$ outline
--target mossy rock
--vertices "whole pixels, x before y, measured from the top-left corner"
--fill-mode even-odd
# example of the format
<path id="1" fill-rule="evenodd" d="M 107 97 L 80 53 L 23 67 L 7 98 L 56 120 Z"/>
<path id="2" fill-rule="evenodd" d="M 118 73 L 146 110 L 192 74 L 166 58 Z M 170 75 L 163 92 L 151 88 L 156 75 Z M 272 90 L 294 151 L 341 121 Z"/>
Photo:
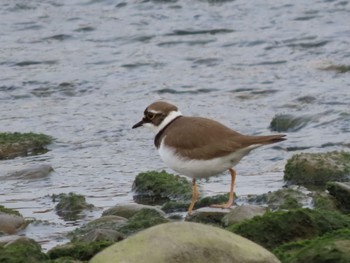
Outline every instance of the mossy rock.
<path id="1" fill-rule="evenodd" d="M 94 220 L 72 231 L 68 234 L 69 237 L 72 242 L 85 240 L 84 239 L 89 235 L 91 235 L 92 231 L 97 230 L 105 230 L 109 231 L 111 235 L 116 234 L 116 232 L 120 233 L 119 230 L 120 227 L 126 224 L 127 220 L 127 219 L 118 216 L 108 215 Z M 119 236 L 115 235 L 115 238 Z"/>
<path id="2" fill-rule="evenodd" d="M 34 263 L 47 262 L 48 256 L 41 251 L 41 247 L 38 243 L 31 239 L 27 238 L 19 238 L 19 239 L 0 247 L 0 263 Z"/>
<path id="3" fill-rule="evenodd" d="M 209 207 L 210 205 L 217 204 L 222 204 L 227 202 L 229 198 L 229 194 L 219 194 L 219 195 L 203 197 L 204 198 L 199 198 L 199 200 L 195 203 L 194 208 L 195 209 L 206 207 Z M 167 213 L 180 212 L 186 212 L 188 209 L 190 205 L 190 200 L 188 201 L 180 201 L 172 200 L 163 204 L 161 209 L 165 212 Z"/>
<path id="4" fill-rule="evenodd" d="M 350 169 L 350 153 L 333 151 L 335 152 L 321 153 L 303 153 L 297 154 L 287 161 L 284 172 L 284 180 L 291 184 L 304 185 L 302 186 L 311 187 L 320 186 L 325 187 L 326 183 L 330 181 L 349 181 Z"/>
<path id="5" fill-rule="evenodd" d="M 226 216 L 231 210 L 232 209 L 212 208 L 208 207 L 204 207 L 193 211 L 191 214 L 186 216 L 185 221 L 189 222 L 193 222 L 207 224 L 221 226 L 223 225 L 222 221 L 225 215 Z"/>
<path id="6" fill-rule="evenodd" d="M 119 204 L 112 207 L 106 210 L 102 213 L 102 216 L 113 215 L 122 217 L 126 218 L 130 218 L 131 217 L 141 210 L 145 208 L 156 210 L 161 213 L 164 213 L 160 209 L 154 206 L 145 205 L 133 203 L 128 203 L 130 204 Z M 165 212 L 164 215 L 165 217 Z"/>
<path id="7" fill-rule="evenodd" d="M 346 73 L 350 72 L 350 66 L 348 65 L 332 65 L 322 68 L 322 70 L 329 71 L 334 71 L 338 73 Z"/>
<path id="8" fill-rule="evenodd" d="M 168 222 L 170 221 L 164 217 L 164 215 L 155 210 L 151 209 L 143 208 L 145 209 L 142 209 L 129 219 L 125 225 L 121 226 L 118 230 L 122 233 L 126 235 L 129 235 L 148 228 L 156 225 Z"/>
<path id="9" fill-rule="evenodd" d="M 350 183 L 330 182 L 327 185 L 327 189 L 332 196 L 337 200 L 338 208 L 345 213 L 350 213 Z"/>
<path id="10" fill-rule="evenodd" d="M 115 243 L 114 241 L 108 241 L 104 240 L 102 241 L 97 241 L 89 243 L 90 244 L 84 243 L 76 242 L 63 245 L 57 246 L 48 251 L 47 255 L 51 260 L 55 260 L 60 258 L 64 258 L 65 260 L 68 258 L 72 258 L 70 259 L 85 261 L 90 260 L 93 256 L 107 247 Z"/>
<path id="11" fill-rule="evenodd" d="M 52 196 L 53 202 L 59 201 L 55 208 L 58 215 L 62 217 L 65 220 L 74 220 L 78 219 L 81 215 L 81 212 L 86 209 L 92 210 L 93 206 L 93 205 L 87 203 L 84 196 L 82 195 L 77 194 L 73 193 L 65 194 L 67 193 L 63 193 L 61 194 Z"/>
<path id="12" fill-rule="evenodd" d="M 44 147 L 53 142 L 53 137 L 44 134 L 40 134 L 29 132 L 31 133 L 21 133 L 17 132 L 11 133 L 4 132 L 6 133 L 0 133 L 0 160 L 5 159 L 9 159 L 21 156 L 33 155 L 47 152 L 47 148 Z"/>
<path id="13" fill-rule="evenodd" d="M 314 210 L 315 209 L 316 209 L 328 211 L 339 211 L 338 206 L 338 201 L 331 195 L 325 192 L 315 192 L 312 194 Z"/>
<path id="14" fill-rule="evenodd" d="M 284 188 L 273 192 L 270 192 L 255 196 L 250 196 L 247 202 L 260 205 L 267 205 L 271 210 L 294 209 L 301 208 L 305 204 L 309 203 L 311 198 L 306 195 L 300 191 L 288 188 Z"/>
<path id="15" fill-rule="evenodd" d="M 312 121 L 312 118 L 307 116 L 300 117 L 296 117 L 292 115 L 288 114 L 279 114 L 274 117 L 271 122 L 269 127 L 271 131 L 282 132 L 294 132 L 299 130 L 306 126 L 308 123 Z"/>
<path id="16" fill-rule="evenodd" d="M 350 217 L 336 212 L 329 212 L 325 213 L 324 211 L 307 209 L 296 209 L 298 210 L 270 212 L 266 213 L 262 216 L 257 216 L 249 220 L 244 221 L 240 223 L 232 225 L 227 228 L 228 230 L 243 236 L 263 246 L 268 249 L 273 249 L 285 243 L 305 239 L 310 239 L 334 230 L 343 228 L 350 227 Z"/>
<path id="17" fill-rule="evenodd" d="M 135 193 L 134 198 L 138 203 L 149 204 L 161 204 L 167 201 L 172 200 L 189 200 L 192 195 L 192 186 L 185 178 L 171 174 L 164 172 L 166 171 L 159 172 L 153 171 L 149 171 L 151 172 L 141 173 L 137 175 L 133 183 L 132 189 Z"/>
<path id="18" fill-rule="evenodd" d="M 137 263 L 154 263 L 163 262 L 170 263 L 189 262 L 193 263 L 206 262 L 219 262 L 246 263 L 250 262 L 261 263 L 279 263 L 279 260 L 270 252 L 258 245 L 238 235 L 233 234 L 220 228 L 202 224 L 185 222 L 162 224 L 140 232 L 126 239 L 111 246 L 93 257 L 90 263 L 120 262 Z"/>
<path id="19" fill-rule="evenodd" d="M 13 215 L 22 216 L 18 211 L 13 209 L 7 208 L 1 205 L 0 206 L 0 213 L 8 214 Z"/>
<path id="20" fill-rule="evenodd" d="M 279 258 L 283 263 L 333 263 L 350 263 L 350 229 L 342 229 L 324 235 L 320 237 L 314 239 L 303 241 L 289 243 L 281 246 L 275 249 L 274 252 Z"/>

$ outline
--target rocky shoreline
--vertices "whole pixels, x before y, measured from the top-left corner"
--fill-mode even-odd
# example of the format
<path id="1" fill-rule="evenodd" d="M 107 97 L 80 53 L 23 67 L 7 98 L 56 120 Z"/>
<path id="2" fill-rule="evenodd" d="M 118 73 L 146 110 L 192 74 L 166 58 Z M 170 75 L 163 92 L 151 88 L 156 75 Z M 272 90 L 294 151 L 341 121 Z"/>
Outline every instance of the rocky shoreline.
<path id="1" fill-rule="evenodd" d="M 241 206 L 235 206 L 231 209 L 219 209 L 209 208 L 210 204 L 225 202 L 229 196 L 221 195 L 200 198 L 191 217 L 185 214 L 191 198 L 191 185 L 185 178 L 163 172 L 152 171 L 141 173 L 136 177 L 133 186 L 135 204 L 118 204 L 104 211 L 101 216 L 68 233 L 69 243 L 57 246 L 44 253 L 39 243 L 18 233 L 29 225 L 35 223 L 35 219 L 26 219 L 17 211 L 0 206 L 0 262 L 109 262 L 122 259 L 128 262 L 279 262 L 287 263 L 308 262 L 350 262 L 350 152 L 330 152 L 328 153 L 305 153 L 293 155 L 286 163 L 284 179 L 287 185 L 278 191 L 248 196 Z M 86 202 L 85 197 L 74 193 L 51 196 L 57 214 L 70 220 L 78 218 L 85 212 L 95 208 Z M 53 140 L 46 137 L 40 144 L 35 134 L 30 134 L 23 144 L 12 141 L 14 136 L 7 136 L 11 141 L 0 141 L 0 152 L 3 159 L 12 158 L 33 152 L 33 147 L 42 149 Z M 42 165 L 7 175 L 0 180 L 6 180 L 26 178 L 46 178 L 54 168 L 46 165 Z M 12 143 L 22 144 L 22 147 L 11 147 Z M 35 138 L 36 143 L 30 143 L 28 138 Z M 7 149 L 15 149 L 13 153 Z"/>

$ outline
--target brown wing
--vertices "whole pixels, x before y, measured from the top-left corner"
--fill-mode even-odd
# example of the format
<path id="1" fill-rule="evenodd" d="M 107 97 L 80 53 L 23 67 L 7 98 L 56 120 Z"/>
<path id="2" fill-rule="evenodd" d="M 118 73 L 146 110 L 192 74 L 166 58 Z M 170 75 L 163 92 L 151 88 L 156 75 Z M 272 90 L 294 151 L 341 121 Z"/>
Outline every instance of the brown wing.
<path id="1" fill-rule="evenodd" d="M 166 144 L 175 148 L 184 156 L 195 159 L 208 159 L 216 157 L 228 155 L 234 151 L 247 147 L 254 144 L 268 144 L 284 140 L 282 135 L 260 136 L 246 136 L 232 130 L 218 122 L 209 119 L 196 117 L 182 117 L 177 119 L 167 127 L 162 136 L 166 136 L 165 140 Z"/>

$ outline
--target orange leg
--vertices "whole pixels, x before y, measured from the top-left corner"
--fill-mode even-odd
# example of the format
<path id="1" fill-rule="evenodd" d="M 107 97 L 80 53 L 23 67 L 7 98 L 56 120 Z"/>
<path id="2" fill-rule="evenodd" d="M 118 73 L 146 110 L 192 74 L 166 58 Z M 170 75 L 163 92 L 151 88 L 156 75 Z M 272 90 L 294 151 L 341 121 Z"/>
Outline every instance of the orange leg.
<path id="1" fill-rule="evenodd" d="M 192 181 L 192 187 L 193 191 L 191 203 L 188 209 L 188 213 L 190 216 L 193 209 L 194 205 L 197 200 L 199 195 L 197 187 L 195 178 L 193 178 Z"/>
<path id="2" fill-rule="evenodd" d="M 229 198 L 228 202 L 226 204 L 216 205 L 212 205 L 209 207 L 220 208 L 230 208 L 234 202 L 234 187 L 236 175 L 236 173 L 234 169 L 230 168 L 229 170 L 231 174 L 231 185 L 230 189 Z"/>

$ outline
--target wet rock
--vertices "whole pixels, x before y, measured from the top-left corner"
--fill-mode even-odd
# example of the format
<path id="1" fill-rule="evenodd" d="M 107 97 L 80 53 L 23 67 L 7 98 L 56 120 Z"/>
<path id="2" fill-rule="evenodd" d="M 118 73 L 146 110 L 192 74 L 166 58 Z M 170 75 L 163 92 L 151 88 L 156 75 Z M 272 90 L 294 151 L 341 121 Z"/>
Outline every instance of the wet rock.
<path id="1" fill-rule="evenodd" d="M 157 207 L 139 204 L 119 204 L 121 205 L 117 205 L 108 209 L 103 212 L 102 216 L 111 215 L 120 216 L 125 218 L 129 218 L 131 217 L 144 208 L 153 209 L 162 214 L 165 216 L 165 213 Z"/>
<path id="2" fill-rule="evenodd" d="M 63 262 L 58 259 L 67 260 L 69 259 L 74 260 L 80 260 L 85 262 L 89 260 L 96 254 L 114 243 L 113 241 L 108 241 L 102 240 L 104 241 L 97 241 L 89 243 L 81 243 L 77 242 L 73 243 L 69 243 L 64 245 L 57 246 L 48 251 L 47 256 L 52 260 L 56 260 L 53 262 Z M 73 262 L 71 261 L 62 261 L 65 262 Z"/>
<path id="3" fill-rule="evenodd" d="M 218 195 L 212 196 L 208 196 L 203 198 L 199 198 L 199 199 L 195 204 L 194 209 L 196 209 L 204 207 L 210 207 L 210 205 L 217 204 L 223 204 L 227 202 L 229 198 L 229 194 L 220 194 Z M 187 211 L 189 206 L 190 206 L 190 201 L 179 201 L 174 200 L 163 203 L 162 210 L 168 213 L 179 212 L 185 212 Z"/>
<path id="4" fill-rule="evenodd" d="M 241 222 L 247 219 L 250 219 L 256 216 L 260 216 L 264 214 L 267 210 L 267 208 L 265 207 L 254 205 L 244 205 L 242 206 L 238 206 L 234 208 L 227 214 L 222 218 L 222 223 L 225 227 L 226 226 Z"/>
<path id="5" fill-rule="evenodd" d="M 80 241 L 86 239 L 88 235 L 91 235 L 91 232 L 94 231 L 100 230 L 105 232 L 106 237 L 110 235 L 115 236 L 119 241 L 119 235 L 122 239 L 124 236 L 119 232 L 119 228 L 126 224 L 127 220 L 127 219 L 122 217 L 110 215 L 108 215 L 94 220 L 81 227 L 76 229 L 70 233 L 69 232 L 69 236 L 72 242 L 76 241 Z M 108 234 L 104 231 L 105 229 L 108 233 Z"/>
<path id="6" fill-rule="evenodd" d="M 331 195 L 325 192 L 314 192 L 312 195 L 313 201 L 313 205 L 314 209 L 316 209 L 328 211 L 339 211 L 338 207 L 338 203 L 336 199 Z"/>
<path id="7" fill-rule="evenodd" d="M 208 207 L 203 207 L 193 211 L 191 215 L 187 215 L 185 219 L 186 221 L 193 222 L 209 224 L 213 224 L 221 226 L 223 217 L 228 214 L 231 210 L 231 209 L 212 208 Z"/>
<path id="8" fill-rule="evenodd" d="M 6 207 L 0 205 L 0 235 L 1 233 L 10 234 L 14 234 L 27 226 L 27 223 L 21 214 L 17 211 L 13 209 L 5 208 Z"/>
<path id="9" fill-rule="evenodd" d="M 336 212 L 330 212 L 324 213 L 324 211 L 307 209 L 296 209 L 298 210 L 272 212 L 266 213 L 262 216 L 257 216 L 249 220 L 244 221 L 240 223 L 231 225 L 227 229 L 251 240 L 263 246 L 268 249 L 273 249 L 281 245 L 286 243 L 303 239 L 308 239 L 317 237 L 331 231 L 343 228 L 350 227 L 350 217 Z"/>
<path id="10" fill-rule="evenodd" d="M 20 156 L 33 155 L 35 154 L 47 152 L 47 148 L 44 147 L 49 144 L 53 141 L 52 137 L 44 134 L 38 134 L 30 132 L 31 133 L 22 133 L 16 132 L 14 133 L 0 133 L 0 159 L 9 159 L 14 158 Z"/>
<path id="11" fill-rule="evenodd" d="M 289 188 L 284 188 L 273 192 L 270 192 L 259 195 L 254 196 L 250 196 L 248 201 L 251 203 L 261 205 L 267 205 L 271 210 L 286 209 L 293 209 L 300 208 L 304 205 L 311 203 L 311 197 L 298 190 L 293 189 Z"/>
<path id="12" fill-rule="evenodd" d="M 117 231 L 110 229 L 91 229 L 91 230 L 75 239 L 77 240 L 76 241 L 85 243 L 89 243 L 97 241 L 109 241 L 116 242 L 120 241 L 124 239 L 124 235 L 121 233 Z"/>
<path id="13" fill-rule="evenodd" d="M 0 213 L 8 214 L 13 215 L 22 216 L 18 211 L 13 209 L 7 208 L 1 205 L 0 206 Z"/>
<path id="14" fill-rule="evenodd" d="M 83 210 L 87 209 L 91 210 L 93 207 L 93 205 L 87 203 L 84 196 L 78 194 L 72 193 L 67 194 L 63 193 L 61 194 L 52 196 L 53 202 L 59 201 L 55 208 L 58 215 L 62 217 L 65 220 L 74 220 L 78 219 L 81 214 Z"/>
<path id="15" fill-rule="evenodd" d="M 167 173 L 165 171 L 159 172 L 153 171 L 149 171 L 151 172 L 141 173 L 137 175 L 133 183 L 132 190 L 135 192 L 134 199 L 136 202 L 146 204 L 160 204 L 170 200 L 189 200 L 192 195 L 192 186 L 185 178 Z"/>
<path id="16" fill-rule="evenodd" d="M 350 229 L 344 229 L 335 231 L 320 237 L 310 240 L 299 242 L 294 242 L 280 246 L 273 252 L 285 263 L 326 263 L 333 262 L 342 263 L 350 262 Z"/>
<path id="17" fill-rule="evenodd" d="M 327 71 L 334 71 L 338 73 L 346 73 L 350 72 L 350 66 L 348 65 L 332 65 L 328 66 L 320 69 Z"/>
<path id="18" fill-rule="evenodd" d="M 9 180 L 28 179 L 26 180 L 34 179 L 38 179 L 47 177 L 54 169 L 49 165 L 43 164 L 45 165 L 39 165 L 27 168 L 17 171 L 8 174 L 2 177 L 0 177 L 1 180 L 6 179 L 4 180 Z"/>
<path id="19" fill-rule="evenodd" d="M 121 242 L 117 243 L 101 252 L 91 259 L 90 263 L 119 262 L 123 262 L 136 263 L 141 262 L 145 263 L 152 262 L 165 262 L 169 263 L 182 262 L 221 262 L 244 263 L 257 263 L 261 262 L 270 263 L 279 262 L 274 255 L 261 247 L 246 239 L 219 228 L 201 224 L 185 222 L 178 222 L 159 225 L 138 233 Z"/>
<path id="20" fill-rule="evenodd" d="M 24 237 L 14 236 L 9 237 L 0 237 L 0 262 L 19 262 L 34 263 L 47 262 L 48 257 L 41 251 L 41 247 L 38 243 L 31 239 Z M 7 242 L 1 241 L 5 238 L 7 238 Z M 11 239 L 11 241 L 8 240 Z"/>
<path id="21" fill-rule="evenodd" d="M 350 180 L 349 174 L 350 168 L 350 153 L 333 151 L 335 152 L 321 153 L 302 153 L 294 155 L 291 159 L 289 159 L 285 167 L 284 174 L 284 179 L 287 183 L 301 185 L 308 187 L 317 186 L 325 186 L 328 181 L 346 181 Z"/>
<path id="22" fill-rule="evenodd" d="M 338 206 L 340 210 L 346 213 L 350 213 L 350 183 L 332 182 L 331 182 L 327 184 L 327 189 L 332 196 L 337 200 Z"/>
<path id="23" fill-rule="evenodd" d="M 25 228 L 27 224 L 25 220 L 22 216 L 8 214 L 2 213 L 0 211 L 0 233 L 2 232 L 6 234 L 13 234 L 17 233 L 20 229 Z"/>
<path id="24" fill-rule="evenodd" d="M 156 225 L 161 224 L 168 222 L 170 221 L 164 217 L 164 213 L 161 213 L 153 209 L 150 209 L 144 208 L 131 217 L 129 219 L 125 225 L 121 226 L 118 230 L 122 233 L 126 235 L 129 235 L 148 228 Z"/>
<path id="25" fill-rule="evenodd" d="M 294 116 L 289 114 L 279 114 L 281 115 L 276 115 L 272 120 L 269 127 L 271 131 L 282 132 L 294 132 L 299 130 L 306 126 L 306 125 L 312 121 L 312 117 L 307 116 L 297 117 Z"/>

